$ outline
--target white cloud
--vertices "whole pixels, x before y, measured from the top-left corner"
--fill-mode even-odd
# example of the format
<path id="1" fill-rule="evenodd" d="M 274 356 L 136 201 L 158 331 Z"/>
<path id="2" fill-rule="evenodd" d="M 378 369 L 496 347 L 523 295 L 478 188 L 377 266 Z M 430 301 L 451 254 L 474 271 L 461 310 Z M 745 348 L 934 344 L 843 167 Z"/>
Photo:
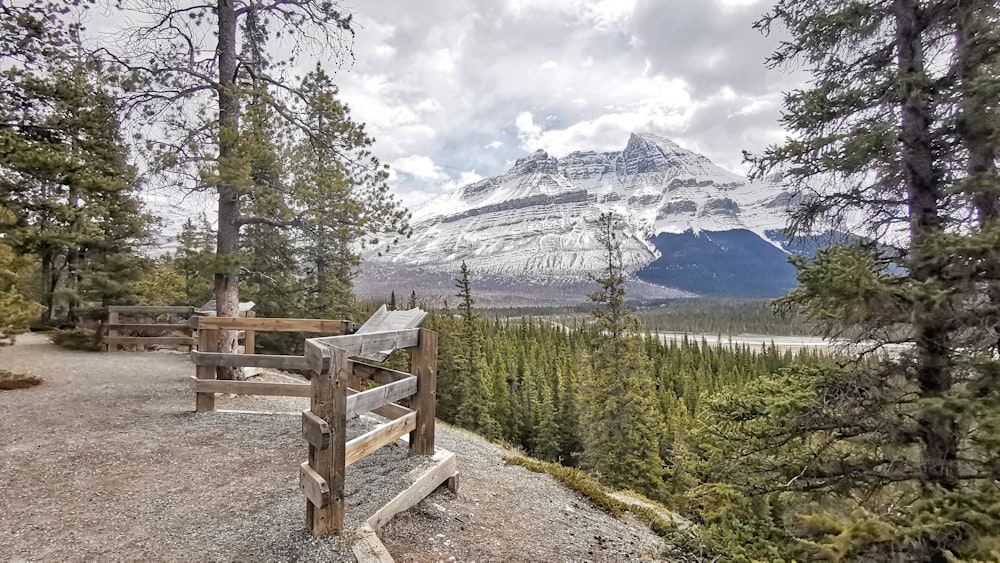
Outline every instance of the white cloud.
<path id="1" fill-rule="evenodd" d="M 576 150 L 620 150 L 633 130 L 656 130 L 732 169 L 741 167 L 741 149 L 758 151 L 782 135 L 778 126 L 780 91 L 791 79 L 763 68 L 763 55 L 778 44 L 776 38 L 763 38 L 750 26 L 768 6 L 763 0 L 548 0 L 456 0 L 446 3 L 415 3 L 404 0 L 371 0 L 358 5 L 354 65 L 336 74 L 343 98 L 351 105 L 353 115 L 376 139 L 375 154 L 395 167 L 391 181 L 405 200 L 442 193 L 474 178 L 502 173 L 514 160 L 539 147 L 557 156 Z"/>
<path id="2" fill-rule="evenodd" d="M 390 165 L 392 169 L 399 173 L 408 174 L 419 180 L 438 180 L 447 179 L 447 174 L 427 156 L 419 155 L 411 155 L 394 160 Z"/>

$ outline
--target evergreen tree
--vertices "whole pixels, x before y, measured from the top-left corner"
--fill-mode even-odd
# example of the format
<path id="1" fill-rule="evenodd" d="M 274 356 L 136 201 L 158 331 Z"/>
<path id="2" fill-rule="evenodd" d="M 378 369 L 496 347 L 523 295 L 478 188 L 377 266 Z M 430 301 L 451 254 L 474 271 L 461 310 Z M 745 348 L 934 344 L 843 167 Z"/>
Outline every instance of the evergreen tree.
<path id="1" fill-rule="evenodd" d="M 779 24 L 792 34 L 772 58 L 772 64 L 805 63 L 814 76 L 810 88 L 787 94 L 784 122 L 793 137 L 754 160 L 759 173 L 780 167 L 801 192 L 790 228 L 793 235 L 807 234 L 830 218 L 864 237 L 823 250 L 812 260 L 798 258 L 799 286 L 783 302 L 799 309 L 826 334 L 852 339 L 868 348 L 905 343 L 900 351 L 877 362 L 859 361 L 839 367 L 801 369 L 761 381 L 744 396 L 714 406 L 719 434 L 729 436 L 745 470 L 739 473 L 753 491 L 797 491 L 798 519 L 805 524 L 792 530 L 823 557 L 926 560 L 995 558 L 1000 520 L 994 501 L 1000 497 L 998 378 L 996 282 L 1000 233 L 995 220 L 1000 183 L 995 171 L 999 41 L 996 3 L 899 0 L 859 3 L 786 1 L 779 2 L 760 24 L 765 30 Z"/>
<path id="2" fill-rule="evenodd" d="M 585 396 L 583 414 L 584 426 L 584 466 L 598 474 L 606 482 L 614 486 L 633 489 L 653 498 L 664 498 L 664 462 L 660 457 L 660 440 L 664 432 L 663 420 L 654 403 L 654 385 L 649 373 L 649 363 L 643 352 L 638 319 L 630 314 L 625 306 L 625 275 L 620 242 L 617 238 L 619 222 L 611 213 L 601 214 L 597 224 L 597 238 L 606 256 L 602 275 L 593 279 L 601 288 L 590 297 L 597 305 L 592 313 L 594 318 L 591 372 L 583 387 Z"/>
<path id="3" fill-rule="evenodd" d="M 41 299 L 45 306 L 44 319 L 52 318 L 58 309 L 64 310 L 68 321 L 75 322 L 77 306 L 84 301 L 110 302 L 128 300 L 126 279 L 138 272 L 137 261 L 131 250 L 147 237 L 150 218 L 144 213 L 136 195 L 137 182 L 120 134 L 118 101 L 102 83 L 107 73 L 81 46 L 78 27 L 63 20 L 74 4 L 30 1 L 0 8 L 0 28 L 5 32 L 0 40 L 0 153 L 0 204 L 15 217 L 3 227 L 9 244 L 18 252 L 36 255 L 40 260 Z"/>
<path id="4" fill-rule="evenodd" d="M 492 399 L 490 373 L 483 346 L 483 336 L 473 309 L 474 303 L 469 276 L 469 270 L 463 260 L 460 277 L 456 279 L 457 296 L 461 301 L 459 305 L 461 327 L 458 336 L 458 346 L 455 356 L 455 374 L 457 378 L 458 411 L 455 418 L 457 424 L 493 439 L 500 438 L 500 428 L 492 414 L 495 409 Z"/>

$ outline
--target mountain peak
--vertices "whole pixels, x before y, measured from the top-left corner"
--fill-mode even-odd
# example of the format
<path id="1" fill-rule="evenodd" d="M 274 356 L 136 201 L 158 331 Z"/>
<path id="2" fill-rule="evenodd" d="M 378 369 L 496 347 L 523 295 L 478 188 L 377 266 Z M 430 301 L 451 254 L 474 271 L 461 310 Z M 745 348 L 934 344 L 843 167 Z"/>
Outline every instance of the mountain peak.
<path id="1" fill-rule="evenodd" d="M 672 140 L 664 136 L 652 132 L 644 131 L 631 132 L 631 134 L 626 149 L 627 152 L 630 148 L 642 145 L 653 146 L 661 149 L 667 149 L 672 152 L 685 150 Z"/>
<path id="2" fill-rule="evenodd" d="M 533 153 L 517 160 L 511 172 L 518 174 L 547 173 L 552 174 L 556 173 L 558 161 L 542 149 L 538 149 Z"/>

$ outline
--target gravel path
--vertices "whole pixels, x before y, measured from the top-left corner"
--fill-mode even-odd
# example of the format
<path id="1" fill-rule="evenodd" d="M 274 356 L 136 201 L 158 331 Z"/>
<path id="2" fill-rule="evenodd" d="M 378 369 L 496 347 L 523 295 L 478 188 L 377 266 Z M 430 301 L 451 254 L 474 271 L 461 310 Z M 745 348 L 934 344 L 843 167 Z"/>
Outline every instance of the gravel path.
<path id="1" fill-rule="evenodd" d="M 217 409 L 288 412 L 297 414 L 193 413 L 194 399 L 187 379 L 195 372 L 185 353 L 167 352 L 102 354 L 64 350 L 49 343 L 45 336 L 21 335 L 15 346 L 0 350 L 0 367 L 44 378 L 42 386 L 0 394 L 0 560 L 35 560 L 354 561 L 343 538 L 314 538 L 304 529 L 304 498 L 298 490 L 298 465 L 307 457 L 298 412 L 308 407 L 308 399 L 256 397 L 218 397 Z M 614 520 L 546 476 L 503 465 L 499 448 L 467 433 L 441 425 L 437 445 L 457 453 L 462 486 L 457 497 L 442 487 L 412 511 L 400 515 L 378 535 L 398 561 L 458 560 L 463 561 L 595 560 L 618 561 L 651 558 L 662 551 L 662 543 L 638 522 Z M 346 488 L 348 529 L 366 518 L 406 486 L 405 473 L 421 460 L 407 456 L 405 446 L 390 446 L 349 468 Z M 354 422 L 354 434 L 372 423 Z"/>

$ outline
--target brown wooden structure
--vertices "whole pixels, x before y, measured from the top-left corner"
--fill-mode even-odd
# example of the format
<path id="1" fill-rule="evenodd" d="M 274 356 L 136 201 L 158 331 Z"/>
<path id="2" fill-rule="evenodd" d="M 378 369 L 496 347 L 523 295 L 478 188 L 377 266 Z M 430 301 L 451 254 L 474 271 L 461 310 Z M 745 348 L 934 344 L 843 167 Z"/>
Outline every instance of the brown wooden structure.
<path id="1" fill-rule="evenodd" d="M 454 454 L 434 449 L 436 395 L 437 333 L 417 327 L 427 313 L 418 310 L 394 312 L 380 310 L 362 327 L 350 322 L 330 320 L 198 317 L 199 350 L 190 354 L 197 367 L 194 382 L 197 412 L 214 410 L 214 394 L 224 393 L 310 397 L 310 409 L 302 413 L 302 435 L 308 443 L 308 460 L 300 465 L 300 488 L 306 498 L 306 525 L 314 535 L 341 534 L 344 530 L 344 482 L 348 466 L 409 434 L 409 449 L 412 454 L 431 456 L 432 466 L 410 486 L 366 522 L 365 530 L 376 530 L 397 513 L 414 505 L 442 483 L 457 491 L 458 479 Z M 304 356 L 279 355 L 225 354 L 213 350 L 220 330 L 315 332 L 334 336 L 306 339 Z M 310 383 L 264 383 L 215 379 L 217 366 L 258 367 L 305 371 L 310 374 Z M 347 441 L 347 420 L 371 411 L 389 420 L 361 436 Z M 368 362 L 381 361 L 397 348 L 410 351 L 412 373 L 390 369 Z M 396 402 L 410 397 L 408 408 Z"/>
<path id="2" fill-rule="evenodd" d="M 309 370 L 305 356 L 287 355 L 260 355 L 254 354 L 256 332 L 305 332 L 335 335 L 347 334 L 356 330 L 357 324 L 346 320 L 300 319 L 238 317 L 193 317 L 192 322 L 198 336 L 197 351 L 191 351 L 191 361 L 197 366 L 193 383 L 196 394 L 196 411 L 201 412 L 215 410 L 215 393 L 310 397 L 310 384 L 266 383 L 216 379 L 217 367 L 255 367 L 288 370 Z M 226 330 L 245 331 L 245 353 L 220 353 L 217 349 L 220 331 Z"/>
<path id="3" fill-rule="evenodd" d="M 197 344 L 194 335 L 195 328 L 188 322 L 196 308 L 185 306 L 108 306 L 105 326 L 106 332 L 102 340 L 106 351 L 113 353 L 119 351 L 121 345 L 153 345 L 186 346 L 191 350 Z M 181 322 L 158 323 L 154 322 L 129 322 L 121 317 L 137 316 L 142 317 L 154 317 L 160 315 L 167 315 L 182 318 Z M 160 333 L 156 336 L 144 336 L 150 333 Z M 162 333 L 175 333 L 169 335 Z"/>

